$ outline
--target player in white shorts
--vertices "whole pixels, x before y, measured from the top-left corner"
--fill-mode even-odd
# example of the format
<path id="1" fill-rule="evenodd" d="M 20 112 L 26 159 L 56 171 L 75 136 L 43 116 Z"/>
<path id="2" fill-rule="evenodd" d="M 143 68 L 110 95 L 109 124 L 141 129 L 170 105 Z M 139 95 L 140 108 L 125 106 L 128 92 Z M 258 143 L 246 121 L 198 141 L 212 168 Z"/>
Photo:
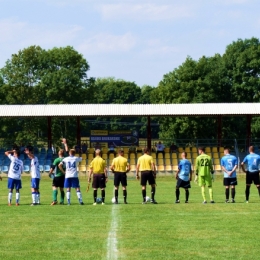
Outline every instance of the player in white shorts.
<path id="1" fill-rule="evenodd" d="M 38 159 L 28 147 L 27 149 L 26 147 L 25 152 L 31 160 L 31 186 L 32 198 L 32 202 L 31 206 L 39 205 L 40 203 L 40 195 L 39 188 L 40 180 L 41 176 L 40 171 Z"/>
<path id="2" fill-rule="evenodd" d="M 84 205 L 84 204 L 82 200 L 82 196 L 80 191 L 80 187 L 78 175 L 78 170 L 77 172 L 78 163 L 83 160 L 82 159 L 81 157 L 76 157 L 75 155 L 76 151 L 74 149 L 70 149 L 69 154 L 69 156 L 63 159 L 61 163 L 59 164 L 59 168 L 65 175 L 64 189 L 65 188 L 67 188 L 67 192 L 66 195 L 68 204 L 69 206 L 71 202 L 70 200 L 71 194 L 70 196 L 71 188 L 75 188 L 77 193 L 77 195 L 80 205 Z M 63 165 L 64 163 L 66 167 L 66 169 L 64 172 Z"/>
<path id="3" fill-rule="evenodd" d="M 21 175 L 23 171 L 23 164 L 22 160 L 19 159 L 20 151 L 16 150 L 11 150 L 13 151 L 6 151 L 5 154 L 11 161 L 11 162 L 8 173 L 8 184 L 7 186 L 9 190 L 8 199 L 8 205 L 11 206 L 12 202 L 12 198 L 13 190 L 15 187 L 16 191 L 16 206 L 19 206 L 20 198 L 20 191 L 19 191 L 22 187 L 21 179 Z"/>

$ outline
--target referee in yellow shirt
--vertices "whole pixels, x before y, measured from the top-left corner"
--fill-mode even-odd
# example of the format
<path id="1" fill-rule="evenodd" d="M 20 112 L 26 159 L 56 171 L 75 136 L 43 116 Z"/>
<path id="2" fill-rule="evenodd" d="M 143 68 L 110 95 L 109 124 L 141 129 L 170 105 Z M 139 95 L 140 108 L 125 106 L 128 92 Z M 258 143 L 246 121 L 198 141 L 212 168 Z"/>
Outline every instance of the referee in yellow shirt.
<path id="1" fill-rule="evenodd" d="M 111 169 L 111 170 L 114 174 L 114 178 L 115 194 L 115 204 L 118 204 L 118 191 L 120 183 L 122 184 L 123 194 L 124 200 L 124 204 L 127 204 L 127 192 L 126 188 L 127 184 L 127 177 L 126 173 L 129 172 L 130 168 L 129 164 L 127 160 L 124 156 L 124 152 L 123 150 L 119 150 L 118 155 L 118 157 L 114 158 L 112 162 Z"/>
<path id="2" fill-rule="evenodd" d="M 102 205 L 106 204 L 105 203 L 105 192 L 106 182 L 108 181 L 106 164 L 105 160 L 103 160 L 100 156 L 101 150 L 97 149 L 95 152 L 96 156 L 92 161 L 90 164 L 90 171 L 88 181 L 90 184 L 92 175 L 93 173 L 93 177 L 92 188 L 94 189 L 93 193 L 94 201 L 93 205 L 96 205 L 97 193 L 97 189 L 99 188 L 101 189 Z"/>
<path id="3" fill-rule="evenodd" d="M 151 203 L 156 204 L 158 204 L 157 203 L 154 198 L 155 194 L 155 188 L 156 184 L 155 180 L 156 176 L 156 171 L 155 164 L 154 164 L 152 156 L 148 155 L 150 154 L 150 150 L 147 148 L 144 149 L 144 155 L 140 156 L 137 163 L 136 178 L 139 179 L 139 170 L 141 173 L 141 184 L 142 188 L 143 204 L 146 204 L 146 185 L 148 180 L 149 185 L 151 185 Z"/>

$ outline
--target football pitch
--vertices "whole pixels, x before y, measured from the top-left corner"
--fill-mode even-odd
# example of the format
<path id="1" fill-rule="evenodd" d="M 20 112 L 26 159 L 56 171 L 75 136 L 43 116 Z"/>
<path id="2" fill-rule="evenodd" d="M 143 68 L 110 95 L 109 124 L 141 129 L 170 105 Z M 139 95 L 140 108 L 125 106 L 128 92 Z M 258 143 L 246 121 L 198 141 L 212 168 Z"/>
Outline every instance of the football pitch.
<path id="1" fill-rule="evenodd" d="M 244 204 L 245 177 L 239 176 L 235 204 L 225 204 L 224 188 L 222 184 L 222 176 L 218 176 L 213 185 L 214 198 L 216 203 L 203 205 L 199 186 L 192 182 L 189 204 L 184 203 L 184 190 L 181 190 L 180 204 L 174 204 L 175 198 L 175 179 L 171 176 L 157 177 L 156 205 L 150 204 L 142 205 L 141 188 L 138 181 L 133 179 L 128 180 L 128 204 L 115 205 L 110 202 L 113 195 L 113 182 L 110 178 L 106 190 L 106 205 L 99 205 L 93 206 L 92 189 L 86 194 L 87 180 L 84 176 L 80 178 L 83 198 L 85 205 L 79 206 L 75 191 L 72 192 L 72 206 L 62 205 L 49 206 L 52 200 L 51 191 L 51 179 L 43 177 L 40 186 L 42 205 L 31 207 L 30 182 L 30 176 L 23 176 L 23 187 L 21 191 L 20 207 L 15 207 L 15 192 L 13 198 L 13 206 L 7 206 L 7 179 L 5 175 L 0 185 L 0 242 L 0 259 L 140 259 L 259 259 L 258 247 L 260 242 L 260 233 L 258 225 L 260 221 L 260 201 L 257 190 L 253 185 L 251 189 L 250 203 Z M 119 195 L 122 203 L 122 192 L 120 188 Z M 147 194 L 150 197 L 150 187 Z M 206 194 L 208 199 L 208 190 Z"/>

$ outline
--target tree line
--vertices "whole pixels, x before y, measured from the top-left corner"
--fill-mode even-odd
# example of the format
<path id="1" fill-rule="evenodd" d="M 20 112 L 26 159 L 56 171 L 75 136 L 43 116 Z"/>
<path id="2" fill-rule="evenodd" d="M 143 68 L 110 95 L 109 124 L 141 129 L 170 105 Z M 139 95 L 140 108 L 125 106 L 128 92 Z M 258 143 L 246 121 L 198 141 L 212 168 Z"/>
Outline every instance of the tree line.
<path id="1" fill-rule="evenodd" d="M 227 46 L 224 55 L 216 54 L 211 57 L 202 56 L 198 61 L 189 57 L 178 67 L 165 74 L 157 86 L 138 86 L 136 83 L 114 78 L 92 78 L 87 76 L 90 66 L 86 59 L 71 46 L 47 50 L 43 49 L 39 46 L 31 46 L 19 51 L 6 61 L 5 66 L 0 69 L 0 104 L 86 104 L 90 103 L 105 104 L 120 104 L 195 103 L 209 103 L 258 102 L 260 93 L 260 43 L 258 38 L 244 39 L 239 39 Z M 155 117 L 151 119 L 155 124 L 152 136 L 170 140 L 181 139 L 216 139 L 217 117 Z M 47 139 L 46 118 L 20 118 L 14 119 L 2 118 L 0 124 L 0 138 L 21 142 L 25 140 L 32 140 Z M 145 136 L 146 130 L 146 118 L 124 118 L 120 117 L 114 118 L 101 118 L 81 119 L 82 134 L 87 135 L 91 129 L 138 129 L 141 136 Z M 229 117 L 223 119 L 222 135 L 225 139 L 245 138 L 246 119 L 241 117 L 240 119 Z M 54 140 L 64 136 L 75 140 L 75 129 L 76 123 L 74 118 L 54 118 L 52 128 Z M 253 118 L 252 135 L 256 138 L 260 131 L 260 122 L 258 118 Z"/>

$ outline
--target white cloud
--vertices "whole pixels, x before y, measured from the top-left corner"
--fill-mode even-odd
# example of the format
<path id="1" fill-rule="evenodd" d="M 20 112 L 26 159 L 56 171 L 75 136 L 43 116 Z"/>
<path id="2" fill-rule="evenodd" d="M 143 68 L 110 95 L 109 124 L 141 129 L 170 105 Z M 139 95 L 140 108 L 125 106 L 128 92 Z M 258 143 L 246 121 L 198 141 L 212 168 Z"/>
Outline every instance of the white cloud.
<path id="1" fill-rule="evenodd" d="M 188 5 L 158 4 L 147 4 L 149 3 L 141 4 L 133 4 L 121 3 L 119 4 L 104 4 L 97 7 L 101 13 L 104 19 L 112 20 L 123 19 L 127 19 L 148 20 L 172 20 L 182 18 L 189 17 L 193 15 L 192 9 L 192 5 Z"/>
<path id="2" fill-rule="evenodd" d="M 136 38 L 130 33 L 126 33 L 122 35 L 116 35 L 105 33 L 100 33 L 86 40 L 81 44 L 79 45 L 77 49 L 81 52 L 86 53 L 109 52 L 128 51 L 133 48 L 136 44 Z"/>

